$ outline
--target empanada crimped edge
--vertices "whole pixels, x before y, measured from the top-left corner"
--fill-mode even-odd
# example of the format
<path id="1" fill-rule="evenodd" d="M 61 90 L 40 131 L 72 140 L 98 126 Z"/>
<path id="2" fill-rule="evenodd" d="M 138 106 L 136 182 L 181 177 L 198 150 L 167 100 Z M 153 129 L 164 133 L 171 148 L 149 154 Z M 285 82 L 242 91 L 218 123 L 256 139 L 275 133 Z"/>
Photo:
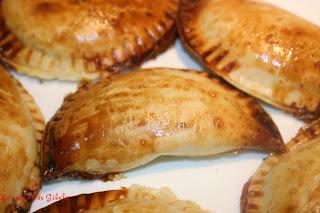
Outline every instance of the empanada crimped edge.
<path id="1" fill-rule="evenodd" d="M 178 0 L 170 0 L 170 5 L 168 2 L 168 8 L 164 12 L 163 19 L 149 27 L 145 27 L 143 33 L 144 41 L 137 34 L 134 43 L 128 46 L 127 41 L 122 44 L 120 49 L 115 49 L 110 54 L 106 55 L 97 54 L 96 56 L 92 57 L 77 56 L 76 53 L 71 53 L 68 57 L 51 55 L 40 49 L 27 46 L 7 27 L 1 13 L 0 14 L 0 60 L 9 68 L 13 69 L 18 72 L 24 74 L 37 78 L 49 80 L 54 79 L 70 81 L 90 80 L 99 78 L 101 75 L 105 76 L 125 70 L 130 70 L 141 65 L 144 62 L 155 57 L 169 48 L 173 43 L 176 38 L 177 34 L 175 21 L 178 4 Z M 120 56 L 118 56 L 120 52 L 124 53 Z M 108 60 L 108 65 L 104 64 Z"/>
<path id="2" fill-rule="evenodd" d="M 273 167 L 277 164 L 281 156 L 277 155 L 270 155 L 260 166 L 253 176 L 247 181 L 243 188 L 240 207 L 242 213 L 248 213 L 246 212 L 255 213 L 261 212 L 261 200 L 265 192 L 263 187 L 266 180 Z M 295 149 L 306 142 L 314 140 L 320 138 L 320 121 L 319 119 L 312 122 L 301 128 L 296 136 L 286 145 L 289 152 Z"/>
<path id="3" fill-rule="evenodd" d="M 66 198 L 37 211 L 37 213 L 45 212 L 50 213 L 56 213 L 63 212 L 65 213 L 84 212 L 92 210 L 99 212 L 103 212 L 115 210 L 122 212 L 163 212 L 176 212 L 209 213 L 210 211 L 203 210 L 199 205 L 191 201 L 180 200 L 171 190 L 166 187 L 163 187 L 159 189 L 150 188 L 138 185 L 133 185 L 128 188 L 124 187 L 118 190 L 114 190 L 94 193 L 90 194 L 82 194 L 74 197 Z"/>
<path id="4" fill-rule="evenodd" d="M 72 213 L 85 210 L 89 210 L 91 206 L 91 208 L 97 208 L 102 207 L 111 203 L 120 201 L 122 199 L 126 198 L 128 193 L 128 189 L 126 188 L 121 188 L 123 189 L 102 192 L 98 192 L 91 194 L 82 194 L 77 196 L 65 198 L 65 199 L 58 201 L 58 203 L 54 203 L 44 208 L 37 211 L 35 212 L 42 213 L 40 212 L 47 213 L 55 213 L 64 212 L 64 213 L 68 212 Z"/>
<path id="5" fill-rule="evenodd" d="M 195 17 L 200 13 L 203 6 L 208 1 L 202 0 L 197 1 L 195 0 L 182 0 L 177 19 L 179 36 L 183 45 L 187 51 L 211 71 L 223 78 L 237 88 L 271 105 L 291 114 L 300 119 L 309 122 L 320 117 L 320 102 L 314 110 L 309 110 L 307 106 L 299 107 L 294 103 L 291 105 L 285 104 L 282 102 L 258 92 L 252 91 L 254 89 L 246 88 L 237 81 L 228 76 L 230 73 L 242 67 L 239 58 L 232 58 L 235 60 L 229 60 L 229 55 L 232 55 L 232 50 L 224 47 L 222 43 L 218 43 L 209 47 L 207 46 L 208 42 L 201 40 L 201 34 L 198 33 L 194 21 Z M 320 76 L 316 71 L 320 69 L 319 62 L 314 64 L 313 73 L 314 78 L 319 82 L 320 80 Z M 275 9 L 279 9 L 278 7 L 265 3 L 246 0 L 248 2 L 253 2 L 257 4 L 263 4 L 274 7 Z M 299 37 L 299 28 L 297 28 L 296 37 Z M 319 47 L 314 47 L 315 51 L 318 51 Z M 307 60 L 309 59 L 305 55 L 303 59 Z M 315 57 L 311 53 L 309 58 Z M 285 89 L 278 89 L 279 93 Z M 313 48 L 308 42 L 308 47 Z M 209 56 L 211 61 L 206 61 Z M 297 44 L 294 48 L 300 48 Z M 304 86 L 299 85 L 302 89 Z M 202 49 L 206 46 L 206 50 Z M 314 87 L 315 91 L 318 87 Z M 287 12 L 284 9 L 283 12 Z M 308 100 L 308 97 L 304 98 Z"/>
<path id="6" fill-rule="evenodd" d="M 41 188 L 42 184 L 42 178 L 40 170 L 40 150 L 43 137 L 43 133 L 45 128 L 45 124 L 43 115 L 42 115 L 41 111 L 35 102 L 33 98 L 26 90 L 17 79 L 10 75 L 12 74 L 7 73 L 8 77 L 14 82 L 22 100 L 26 105 L 32 117 L 35 132 L 37 147 L 37 162 L 34 162 L 34 166 L 30 174 L 29 180 L 21 193 L 22 197 L 16 200 L 12 201 L 12 203 L 7 206 L 7 211 L 10 212 L 21 212 L 19 211 L 25 212 L 29 211 L 30 208 L 33 201 L 36 197 Z M 8 72 L 1 66 L 0 68 L 4 72 Z"/>
<path id="7" fill-rule="evenodd" d="M 280 153 L 285 151 L 285 147 L 283 143 L 282 138 L 276 126 L 269 115 L 265 112 L 261 106 L 256 100 L 237 90 L 223 81 L 205 72 L 199 72 L 186 70 L 178 71 L 204 76 L 233 94 L 234 97 L 244 106 L 245 110 L 251 117 L 255 119 L 255 125 L 259 125 L 259 129 L 264 132 L 256 133 L 261 136 L 256 137 L 256 141 L 248 141 L 244 148 L 255 149 L 264 151 Z M 64 116 L 65 113 L 68 113 L 69 108 L 73 106 L 77 100 L 76 100 L 79 93 L 90 91 L 91 87 L 99 86 L 99 82 L 86 84 L 79 88 L 77 92 L 66 97 L 63 105 L 62 106 L 48 124 L 42 146 L 42 172 L 47 180 L 54 179 L 64 176 L 68 176 L 86 178 L 103 178 L 108 177 L 108 173 L 100 174 L 92 174 L 84 172 L 74 171 L 62 174 L 56 171 L 55 161 L 55 157 L 53 153 L 53 149 L 59 139 L 56 138 L 55 133 L 56 129 L 59 128 L 58 124 Z M 118 75 L 114 75 L 103 80 L 105 84 L 110 84 L 114 79 L 118 78 Z M 165 68 L 159 68 L 159 70 L 165 71 Z M 147 70 L 141 70 L 147 72 L 151 69 Z M 134 72 L 140 72 L 139 70 Z"/>

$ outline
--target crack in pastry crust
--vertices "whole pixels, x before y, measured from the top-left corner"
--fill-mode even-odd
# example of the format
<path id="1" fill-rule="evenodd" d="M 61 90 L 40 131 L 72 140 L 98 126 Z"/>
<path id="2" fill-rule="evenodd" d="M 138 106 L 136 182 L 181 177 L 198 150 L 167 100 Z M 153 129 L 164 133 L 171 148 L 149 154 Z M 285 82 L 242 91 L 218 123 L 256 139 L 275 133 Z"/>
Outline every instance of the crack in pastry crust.
<path id="1" fill-rule="evenodd" d="M 214 72 L 238 88 L 276 107 L 284 110 L 303 120 L 310 121 L 320 117 L 320 46 L 318 40 L 320 40 L 320 31 L 319 27 L 288 12 L 268 4 L 249 0 L 182 0 L 178 16 L 178 28 L 182 42 L 191 53 Z"/>
<path id="2" fill-rule="evenodd" d="M 286 151 L 280 133 L 270 117 L 255 100 L 218 79 L 205 72 L 201 73 L 193 71 L 162 68 L 155 68 L 111 76 L 94 83 L 88 83 L 79 88 L 77 92 L 66 97 L 62 106 L 48 124 L 43 142 L 42 153 L 42 171 L 46 179 L 53 179 L 68 175 L 74 176 L 89 177 L 104 177 L 108 174 L 127 170 L 147 163 L 160 155 L 195 156 L 210 155 L 243 149 L 253 149 L 277 153 Z M 234 120 L 235 116 L 239 120 Z"/>
<path id="3" fill-rule="evenodd" d="M 24 150 L 20 150 L 14 161 L 8 164 L 17 165 L 13 170 L 18 170 L 21 163 L 25 164 L 23 171 L 26 173 L 15 177 L 15 173 L 20 171 L 9 173 L 1 171 L 1 178 L 5 178 L 5 180 L 1 180 L 1 182 L 5 188 L 1 193 L 5 194 L 9 197 L 12 196 L 12 202 L 1 201 L 0 209 L 6 212 L 27 212 L 29 209 L 33 200 L 37 195 L 41 187 L 40 162 L 40 150 L 42 139 L 42 137 L 45 126 L 43 117 L 38 107 L 35 103 L 33 99 L 17 80 L 12 77 L 3 67 L 0 67 L 1 82 L 0 85 L 1 100 L 5 102 L 0 104 L 3 113 L 6 114 L 11 115 L 7 121 L 11 119 L 14 124 L 9 124 L 9 126 L 0 128 L 1 144 L 8 147 L 7 151 L 13 151 L 10 155 L 15 153 L 14 149 L 20 147 L 19 137 L 25 136 L 24 140 L 29 140 L 29 137 L 27 136 L 17 128 L 28 128 L 31 132 L 31 137 L 35 144 L 26 144 L 21 146 L 29 146 Z M 20 184 L 19 179 L 23 182 L 21 186 L 20 192 L 16 191 L 17 194 L 12 194 L 8 191 L 11 186 L 7 186 L 6 184 L 10 184 L 11 178 L 17 178 L 13 185 Z M 2 147 L 0 159 L 5 160 L 6 156 L 10 158 L 9 154 L 5 152 Z M 27 159 L 20 161 L 25 152 Z M 11 146 L 17 146 L 14 148 L 10 148 L 7 146 L 10 141 Z M 34 145 L 36 145 L 34 149 L 28 150 Z M 14 136 L 9 132 L 14 130 Z M 2 108 L 6 105 L 11 108 Z M 25 166 L 30 164 L 31 166 L 25 168 Z M 7 170 L 10 172 L 10 165 Z M 11 126 L 11 130 L 7 129 Z M 28 174 L 28 178 L 24 176 Z M 6 123 L 6 120 L 1 122 Z"/>
<path id="4" fill-rule="evenodd" d="M 76 81 L 84 79 L 94 79 L 103 74 L 105 75 L 123 70 L 128 70 L 140 65 L 144 61 L 154 57 L 168 48 L 173 42 L 176 37 L 175 21 L 179 0 L 149 1 L 134 0 L 129 2 L 124 0 L 110 1 L 62 1 L 52 0 L 48 1 L 40 0 L 1 0 L 0 17 L 0 43 L 2 60 L 9 66 L 25 74 L 45 79 L 56 79 Z"/>

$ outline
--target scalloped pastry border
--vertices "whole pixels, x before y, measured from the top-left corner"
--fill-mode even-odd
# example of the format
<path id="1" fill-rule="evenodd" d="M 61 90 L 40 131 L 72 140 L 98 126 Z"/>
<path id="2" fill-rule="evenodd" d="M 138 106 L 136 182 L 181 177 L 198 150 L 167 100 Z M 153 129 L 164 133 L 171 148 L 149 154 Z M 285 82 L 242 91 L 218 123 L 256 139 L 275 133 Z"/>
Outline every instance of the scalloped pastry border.
<path id="1" fill-rule="evenodd" d="M 61 120 L 61 117 L 66 109 L 69 109 L 70 105 L 74 101 L 74 96 L 82 92 L 86 92 L 92 87 L 103 82 L 109 81 L 111 83 L 112 80 L 122 74 L 114 74 L 96 82 L 90 82 L 80 86 L 75 93 L 66 96 L 61 107 L 51 119 L 48 123 L 46 129 L 41 150 L 42 150 L 41 157 L 41 162 L 43 162 L 41 170 L 45 180 L 59 179 L 69 177 L 88 179 L 96 179 L 113 180 L 118 178 L 117 173 L 95 174 L 90 173 L 73 171 L 68 173 L 56 174 L 54 170 L 54 160 L 52 160 L 52 154 L 50 154 L 50 144 L 55 141 L 54 135 L 54 131 L 56 122 Z M 242 103 L 250 109 L 250 115 L 255 119 L 257 123 L 266 128 L 273 138 L 277 141 L 273 143 L 274 147 L 270 148 L 270 144 L 266 144 L 266 147 L 273 150 L 278 150 L 278 152 L 284 152 L 286 148 L 285 147 L 282 141 L 282 138 L 278 130 L 270 116 L 255 99 L 242 92 L 238 90 L 221 79 L 207 72 L 201 72 L 193 70 L 182 69 L 166 68 L 151 68 L 149 69 L 143 69 L 137 70 L 134 72 L 153 70 L 153 69 L 162 70 L 166 70 L 167 69 L 196 74 L 203 76 L 209 79 L 215 83 L 221 86 L 225 89 L 232 92 L 235 97 Z"/>
<path id="2" fill-rule="evenodd" d="M 129 44 L 131 48 L 127 48 L 128 44 L 124 42 L 122 45 L 122 52 L 125 53 L 124 59 L 117 57 L 117 49 L 105 56 L 99 55 L 92 58 L 76 57 L 73 53 L 67 59 L 50 56 L 39 50 L 30 47 L 26 47 L 18 37 L 12 33 L 6 25 L 4 20 L 0 12 L 0 60 L 9 68 L 11 68 L 20 73 L 47 80 L 54 79 L 72 81 L 78 81 L 84 79 L 94 80 L 98 78 L 102 75 L 108 75 L 111 73 L 117 73 L 124 70 L 130 70 L 141 65 L 144 62 L 155 57 L 169 48 L 173 43 L 177 36 L 176 23 L 176 15 L 178 10 L 179 0 L 169 0 L 167 9 L 164 12 L 163 19 L 149 28 L 145 27 L 144 30 L 146 40 L 141 43 L 141 35 L 136 35 L 135 43 Z M 104 65 L 101 61 L 108 61 L 110 64 Z M 31 64 L 31 61 L 36 61 L 38 64 Z M 42 67 L 47 65 L 50 67 Z"/>
<path id="3" fill-rule="evenodd" d="M 230 72 L 240 66 L 239 62 L 235 59 L 234 61 L 230 61 L 224 66 L 220 69 L 218 68 L 222 61 L 227 56 L 229 52 L 227 49 L 223 48 L 221 43 L 212 46 L 203 51 L 199 51 L 200 47 L 205 45 L 206 43 L 199 38 L 195 28 L 186 29 L 185 25 L 194 25 L 193 21 L 196 14 L 200 12 L 202 5 L 201 4 L 203 0 L 181 0 L 180 7 L 178 12 L 177 25 L 179 36 L 183 45 L 189 53 L 193 56 L 212 72 L 218 76 L 223 77 L 220 73 L 226 72 Z M 270 105 L 281 109 L 304 121 L 311 121 L 316 119 L 320 117 L 320 103 L 316 111 L 309 111 L 306 107 L 302 108 L 297 108 L 294 106 L 288 106 L 274 100 L 266 96 L 255 93 L 252 91 L 246 90 L 245 92 L 264 101 L 265 102 Z M 237 82 L 236 82 L 229 78 L 223 78 L 228 82 L 239 89 L 244 91 L 243 88 L 237 87 Z M 215 72 L 214 70 L 220 70 L 219 72 Z M 212 58 L 213 54 L 215 57 Z"/>
<path id="4" fill-rule="evenodd" d="M 261 213 L 261 202 L 264 192 L 263 187 L 265 183 L 265 179 L 271 171 L 273 167 L 278 163 L 282 156 L 276 155 L 270 155 L 260 166 L 257 170 L 255 174 L 250 178 L 243 188 L 241 199 L 240 210 L 241 208 L 241 213 Z M 300 146 L 300 144 L 320 137 L 320 119 L 319 119 L 312 122 L 301 128 L 296 136 L 287 144 L 287 148 L 289 152 L 294 149 Z"/>
<path id="5" fill-rule="evenodd" d="M 80 195 L 61 200 L 48 206 L 38 210 L 37 213 L 41 213 L 56 212 L 58 213 L 63 212 L 75 212 L 83 210 L 89 210 L 92 208 L 96 208 L 103 207 L 109 204 L 120 201 L 128 196 L 128 191 L 129 189 L 123 187 L 123 188 L 117 190 L 113 190 L 101 192 L 98 192 L 90 194 L 80 194 Z"/>
<path id="6" fill-rule="evenodd" d="M 42 180 L 40 170 L 40 149 L 45 126 L 44 118 L 39 108 L 35 102 L 33 98 L 22 85 L 22 84 L 9 73 L 7 73 L 16 85 L 18 91 L 23 102 L 24 102 L 32 117 L 34 129 L 35 129 L 35 134 L 37 145 L 37 162 L 34 162 L 34 166 L 30 174 L 29 179 L 26 185 L 23 189 L 21 193 L 23 199 L 17 201 L 13 201 L 12 203 L 8 205 L 6 211 L 11 212 L 17 212 L 15 211 L 21 212 L 28 211 L 30 208 L 33 201 L 36 197 L 40 189 L 42 184 Z M 3 72 L 8 72 L 4 68 Z"/>
<path id="7" fill-rule="evenodd" d="M 47 213 L 78 212 L 89 211 L 91 210 L 96 211 L 103 212 L 104 208 L 110 207 L 113 209 L 117 209 L 118 204 L 120 203 L 120 206 L 127 201 L 129 201 L 130 205 L 125 207 L 124 211 L 131 207 L 133 207 L 136 211 L 139 206 L 143 208 L 145 210 L 141 212 L 160 212 L 155 210 L 154 206 L 158 203 L 164 205 L 173 206 L 180 210 L 179 212 L 214 213 L 204 209 L 198 204 L 192 201 L 180 199 L 176 194 L 166 187 L 162 187 L 158 189 L 135 184 L 129 187 L 123 187 L 119 189 L 105 191 L 88 194 L 81 194 L 77 196 L 71 197 L 68 199 L 64 199 L 57 202 L 48 206 L 38 210 L 36 213 Z M 148 203 L 149 200 L 154 204 L 143 207 L 144 200 Z M 138 203 L 138 205 L 134 204 Z"/>

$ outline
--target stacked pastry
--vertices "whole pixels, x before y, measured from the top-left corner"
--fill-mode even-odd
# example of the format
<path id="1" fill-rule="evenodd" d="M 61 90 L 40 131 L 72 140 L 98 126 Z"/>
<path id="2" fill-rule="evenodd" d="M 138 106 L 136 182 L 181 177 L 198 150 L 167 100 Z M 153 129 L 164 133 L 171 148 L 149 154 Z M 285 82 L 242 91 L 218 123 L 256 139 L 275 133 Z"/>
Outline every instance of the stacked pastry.
<path id="1" fill-rule="evenodd" d="M 44 126 L 42 116 L 32 99 L 15 79 L 9 75 L 4 68 L 0 67 L 0 148 L 0 188 L 10 197 L 22 197 L 0 203 L 0 212 L 12 212 L 27 211 L 41 186 L 41 176 L 44 181 L 67 178 L 104 179 L 112 174 L 126 171 L 146 164 L 160 156 L 173 156 L 194 157 L 219 155 L 235 151 L 248 150 L 272 153 L 244 188 L 241 206 L 242 212 L 320 212 L 319 175 L 319 164 L 316 159 L 319 148 L 320 121 L 315 121 L 300 132 L 286 147 L 275 123 L 258 102 L 255 97 L 306 121 L 320 119 L 320 28 L 288 12 L 268 4 L 249 0 L 181 0 L 132 1 L 72 0 L 67 1 L 47 0 L 2 0 L 0 8 L 0 33 L 1 61 L 6 67 L 37 78 L 75 81 L 86 80 L 75 93 L 68 95 L 61 107 L 47 124 L 43 138 Z M 192 202 L 179 200 L 168 188 L 158 190 L 139 186 L 78 196 L 63 200 L 38 211 L 43 212 L 207 212 Z M 176 37 L 176 19 L 180 37 L 186 48 L 212 72 L 201 72 L 169 68 L 156 68 L 133 70 L 136 66 L 166 50 Z"/>

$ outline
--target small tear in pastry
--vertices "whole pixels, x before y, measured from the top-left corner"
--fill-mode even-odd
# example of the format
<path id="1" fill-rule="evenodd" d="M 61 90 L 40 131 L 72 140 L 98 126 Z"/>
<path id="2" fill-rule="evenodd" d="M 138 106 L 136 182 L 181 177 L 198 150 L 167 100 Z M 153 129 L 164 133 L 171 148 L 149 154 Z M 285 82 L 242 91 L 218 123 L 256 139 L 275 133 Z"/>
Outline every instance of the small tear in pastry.
<path id="1" fill-rule="evenodd" d="M 241 213 L 248 213 L 279 212 L 302 213 L 318 212 L 320 208 L 320 159 L 319 155 L 320 149 L 320 120 L 317 120 L 301 129 L 298 134 L 287 146 L 289 151 L 281 155 L 272 155 L 264 161 L 257 171 L 244 187 L 241 202 Z"/>
<path id="2" fill-rule="evenodd" d="M 320 42 L 320 27 L 313 24 L 284 10 L 261 1 L 245 0 L 182 0 L 178 18 L 178 26 L 181 40 L 185 47 L 211 70 L 239 89 L 272 105 L 288 112 L 303 120 L 309 121 L 320 117 Z"/>
<path id="3" fill-rule="evenodd" d="M 204 156 L 249 149 L 280 153 L 285 151 L 285 147 L 278 129 L 270 117 L 254 99 L 231 87 L 219 79 L 208 74 L 194 71 L 180 70 L 165 68 L 156 68 L 154 69 L 140 70 L 110 77 L 94 83 L 88 83 L 80 87 L 77 92 L 66 97 L 62 106 L 48 124 L 46 131 L 42 149 L 42 169 L 45 179 L 53 179 L 63 176 L 78 176 L 98 178 L 113 173 L 128 170 L 145 164 L 162 155 L 183 156 Z"/>

